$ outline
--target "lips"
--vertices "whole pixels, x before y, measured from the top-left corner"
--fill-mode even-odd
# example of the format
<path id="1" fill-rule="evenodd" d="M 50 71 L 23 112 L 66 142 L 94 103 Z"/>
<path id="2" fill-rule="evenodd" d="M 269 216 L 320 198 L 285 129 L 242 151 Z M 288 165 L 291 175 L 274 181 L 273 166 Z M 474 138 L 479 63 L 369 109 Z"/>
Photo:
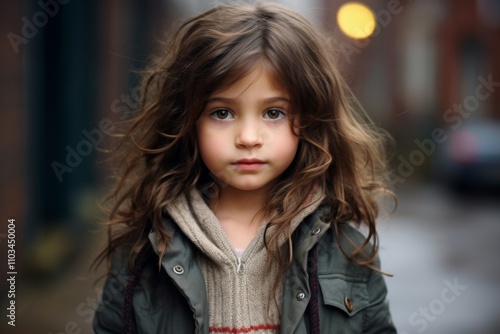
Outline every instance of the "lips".
<path id="1" fill-rule="evenodd" d="M 237 161 L 233 164 L 264 164 L 265 162 L 261 160 L 257 159 L 241 159 Z"/>
<path id="2" fill-rule="evenodd" d="M 261 169 L 266 163 L 267 162 L 257 159 L 241 159 L 231 164 L 234 166 L 238 169 L 240 170 L 247 171 L 255 171 Z"/>

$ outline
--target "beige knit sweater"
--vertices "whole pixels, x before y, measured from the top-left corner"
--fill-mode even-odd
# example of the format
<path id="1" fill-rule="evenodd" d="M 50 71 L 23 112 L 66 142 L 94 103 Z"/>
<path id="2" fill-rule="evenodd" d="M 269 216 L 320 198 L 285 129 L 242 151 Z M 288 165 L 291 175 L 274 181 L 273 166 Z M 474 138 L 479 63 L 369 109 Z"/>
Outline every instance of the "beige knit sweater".
<path id="1" fill-rule="evenodd" d="M 231 245 L 217 218 L 207 205 L 197 189 L 179 198 L 167 208 L 168 213 L 186 235 L 200 249 L 198 261 L 206 283 L 209 312 L 210 333 L 278 333 L 280 322 L 279 317 L 280 311 L 282 290 L 277 291 L 275 298 L 277 303 L 271 302 L 269 298 L 277 272 L 274 266 L 270 271 L 265 269 L 266 251 L 263 240 L 264 230 L 264 225 L 260 227 L 258 234 L 250 243 L 240 258 Z M 303 219 L 317 208 L 323 196 L 318 191 L 291 222 L 294 230 Z"/>

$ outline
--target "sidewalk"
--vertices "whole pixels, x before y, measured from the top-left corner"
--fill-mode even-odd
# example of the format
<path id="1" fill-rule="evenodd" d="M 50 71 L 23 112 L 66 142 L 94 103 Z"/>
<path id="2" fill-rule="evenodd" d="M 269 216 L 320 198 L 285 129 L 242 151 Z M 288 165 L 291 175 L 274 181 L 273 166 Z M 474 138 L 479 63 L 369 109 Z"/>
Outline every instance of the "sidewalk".
<path id="1" fill-rule="evenodd" d="M 398 210 L 389 221 L 382 221 L 380 227 L 381 249 L 380 254 L 384 270 L 393 274 L 394 278 L 386 278 L 389 290 L 388 298 L 390 302 L 393 319 L 400 333 L 457 334 L 500 334 L 500 262 L 497 257 L 500 252 L 500 244 L 497 240 L 500 235 L 500 201 L 490 198 L 455 198 L 443 190 L 429 186 L 424 186 L 405 190 L 400 193 Z"/>

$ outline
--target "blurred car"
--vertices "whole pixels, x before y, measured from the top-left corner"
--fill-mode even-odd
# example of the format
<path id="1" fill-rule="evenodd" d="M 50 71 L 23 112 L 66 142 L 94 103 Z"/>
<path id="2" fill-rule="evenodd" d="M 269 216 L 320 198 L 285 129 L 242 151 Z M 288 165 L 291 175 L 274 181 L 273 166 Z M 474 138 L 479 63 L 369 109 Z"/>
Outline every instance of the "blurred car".
<path id="1" fill-rule="evenodd" d="M 500 190 L 500 122 L 491 120 L 482 120 L 473 123 L 465 124 L 455 130 L 450 129 L 448 133 L 449 137 L 447 141 L 442 145 L 437 161 L 438 165 L 437 167 L 439 178 L 454 189 L 459 191 L 474 190 Z"/>

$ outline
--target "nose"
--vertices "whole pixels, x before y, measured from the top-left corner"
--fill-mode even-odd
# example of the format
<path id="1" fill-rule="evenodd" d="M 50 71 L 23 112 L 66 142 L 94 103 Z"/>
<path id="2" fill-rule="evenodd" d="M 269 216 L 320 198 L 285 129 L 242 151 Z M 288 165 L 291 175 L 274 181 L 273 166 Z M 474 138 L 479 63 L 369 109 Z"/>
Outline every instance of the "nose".
<path id="1" fill-rule="evenodd" d="M 241 122 L 241 123 L 237 130 L 236 139 L 236 146 L 239 148 L 251 148 L 260 147 L 262 144 L 262 130 L 260 125 L 255 121 L 250 120 L 246 120 Z"/>

